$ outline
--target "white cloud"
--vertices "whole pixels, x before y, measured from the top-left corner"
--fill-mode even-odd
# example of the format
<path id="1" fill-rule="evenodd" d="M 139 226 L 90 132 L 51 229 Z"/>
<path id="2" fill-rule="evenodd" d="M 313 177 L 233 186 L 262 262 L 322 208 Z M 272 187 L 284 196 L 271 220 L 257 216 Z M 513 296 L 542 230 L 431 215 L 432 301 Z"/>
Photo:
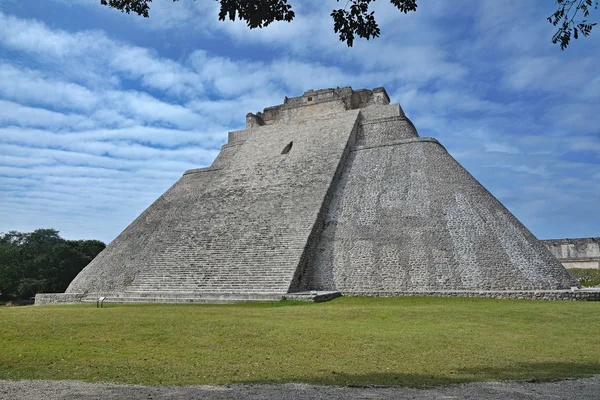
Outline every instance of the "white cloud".
<path id="1" fill-rule="evenodd" d="M 47 7 L 59 7 L 64 19 L 45 22 L 9 15 L 8 6 L 0 16 L 0 187 L 0 230 L 55 227 L 66 235 L 110 240 L 188 169 L 209 165 L 226 139 L 226 131 L 244 127 L 244 115 L 281 102 L 284 96 L 296 96 L 308 89 L 351 85 L 356 88 L 386 86 L 394 102 L 399 100 L 423 136 L 435 136 L 479 179 L 538 233 L 559 232 L 548 225 L 546 208 L 570 218 L 569 226 L 581 226 L 580 236 L 590 235 L 592 224 L 573 209 L 589 210 L 598 200 L 600 168 L 598 97 L 600 87 L 595 60 L 600 42 L 594 37 L 588 55 L 577 45 L 564 54 L 549 43 L 546 3 L 532 3 L 465 0 L 462 8 L 445 1 L 420 5 L 418 12 L 403 16 L 386 1 L 374 3 L 383 36 L 373 41 L 358 41 L 351 50 L 337 40 L 328 12 L 343 3 L 314 0 L 295 2 L 297 18 L 292 24 L 276 23 L 266 29 L 249 31 L 243 22 L 217 22 L 215 1 L 153 1 L 150 19 L 128 16 L 86 0 L 55 0 Z M 91 18 L 87 21 L 68 21 L 74 13 Z M 15 2 L 22 14 L 27 15 L 27 7 Z"/>
<path id="2" fill-rule="evenodd" d="M 75 83 L 67 82 L 46 77 L 42 72 L 18 68 L 5 63 L 0 65 L 0 95 L 12 100 L 29 104 L 50 106 L 54 108 L 89 111 L 98 104 L 97 96 L 88 89 Z"/>
<path id="3" fill-rule="evenodd" d="M 0 125 L 14 125 L 24 127 L 44 127 L 57 130 L 62 129 L 88 129 L 95 126 L 94 121 L 81 115 L 75 114 L 68 114 L 55 112 L 40 108 L 25 106 L 9 101 L 0 100 Z"/>
<path id="4" fill-rule="evenodd" d="M 502 143 L 486 142 L 484 144 L 486 151 L 491 152 L 496 152 L 512 154 L 516 154 L 520 152 L 518 148 L 517 147 Z"/>

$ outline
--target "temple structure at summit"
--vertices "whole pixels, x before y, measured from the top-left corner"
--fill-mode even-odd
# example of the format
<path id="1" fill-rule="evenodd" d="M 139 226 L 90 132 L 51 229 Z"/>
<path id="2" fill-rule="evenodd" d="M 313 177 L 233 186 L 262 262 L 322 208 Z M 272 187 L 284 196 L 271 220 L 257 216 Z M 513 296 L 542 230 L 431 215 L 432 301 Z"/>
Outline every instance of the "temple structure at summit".
<path id="1" fill-rule="evenodd" d="M 392 105 L 384 88 L 355 90 L 349 87 L 307 91 L 300 97 L 285 98 L 284 103 L 246 116 L 246 129 L 230 132 L 228 141 L 210 167 L 189 170 L 133 222 L 75 278 L 64 294 L 39 294 L 36 303 L 95 301 L 102 296 L 108 301 L 153 301 L 164 302 L 262 300 L 291 297 L 298 293 L 379 296 L 423 295 L 561 299 L 600 298 L 600 294 L 578 289 L 579 284 L 536 237 L 454 159 L 436 139 L 421 137 L 398 103 Z"/>

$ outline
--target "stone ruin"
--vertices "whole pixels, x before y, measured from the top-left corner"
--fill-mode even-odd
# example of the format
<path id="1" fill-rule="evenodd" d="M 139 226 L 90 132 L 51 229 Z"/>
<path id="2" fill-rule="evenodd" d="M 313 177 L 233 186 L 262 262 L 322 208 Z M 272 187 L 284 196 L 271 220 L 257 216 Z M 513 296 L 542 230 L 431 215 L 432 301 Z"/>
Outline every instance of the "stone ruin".
<path id="1" fill-rule="evenodd" d="M 301 297 L 306 294 L 326 299 L 336 295 L 385 296 L 427 295 L 510 298 L 599 299 L 600 294 L 585 291 L 538 239 L 452 157 L 435 138 L 421 138 L 399 104 L 392 104 L 384 88 L 353 90 L 347 87 L 306 92 L 300 97 L 285 98 L 284 103 L 246 116 L 246 129 L 230 132 L 228 141 L 210 167 L 189 170 L 133 222 L 73 280 L 65 294 L 38 294 L 36 303 L 95 301 L 101 296 L 108 301 L 217 302 Z"/>
<path id="2" fill-rule="evenodd" d="M 560 262 L 567 268 L 600 269 L 600 237 L 589 237 L 587 238 L 570 238 L 543 240 L 541 241 Z"/>

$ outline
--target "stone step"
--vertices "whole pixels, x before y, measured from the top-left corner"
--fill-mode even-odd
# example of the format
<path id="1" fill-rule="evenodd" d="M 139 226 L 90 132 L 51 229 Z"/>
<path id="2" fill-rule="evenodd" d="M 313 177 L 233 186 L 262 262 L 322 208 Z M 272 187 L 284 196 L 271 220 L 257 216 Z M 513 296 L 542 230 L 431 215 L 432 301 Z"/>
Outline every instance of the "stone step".
<path id="1" fill-rule="evenodd" d="M 184 282 L 188 281 L 201 282 L 225 282 L 236 281 L 236 276 L 225 279 L 221 279 L 209 278 L 203 279 L 195 277 L 183 278 L 172 278 L 168 277 L 160 278 L 144 278 L 143 281 L 146 282 L 152 282 L 175 281 L 179 281 Z M 282 278 L 278 279 L 270 278 L 271 279 L 264 278 L 262 279 L 246 279 L 245 282 L 256 282 L 267 283 L 271 282 L 276 283 L 287 280 Z"/>
<path id="2" fill-rule="evenodd" d="M 276 281 L 284 279 L 289 277 L 289 275 L 274 275 L 251 276 L 232 274 L 223 275 L 215 276 L 206 276 L 208 275 L 200 276 L 191 274 L 187 275 L 169 276 L 171 275 L 153 276 L 140 275 L 135 279 L 154 280 L 187 280 L 191 279 L 196 280 L 232 280 L 238 278 L 244 278 L 253 281 Z"/>
<path id="3" fill-rule="evenodd" d="M 162 279 L 142 280 L 137 282 L 143 282 L 150 281 L 159 283 L 162 282 L 170 282 L 168 281 L 177 282 L 209 282 L 213 283 L 218 282 L 240 282 L 235 279 L 208 279 L 204 280 L 196 279 L 171 279 L 165 278 L 167 279 Z M 270 282 L 277 283 L 285 280 L 284 279 L 270 280 L 251 280 L 247 279 L 249 280 L 244 280 L 244 282 L 255 282 L 266 283 Z"/>
<path id="4" fill-rule="evenodd" d="M 254 302 L 266 302 L 277 301 L 285 299 L 316 302 L 326 301 L 340 296 L 340 292 L 319 292 L 315 291 L 311 292 L 289 293 L 234 293 L 216 292 L 212 293 L 202 292 L 138 292 L 130 291 L 128 292 L 112 293 L 105 295 L 97 293 L 91 293 L 80 300 L 84 303 L 97 303 L 100 298 L 104 298 L 103 303 L 193 303 L 220 304 L 251 301 Z"/>
<path id="5" fill-rule="evenodd" d="M 289 282 L 289 280 L 283 281 L 252 281 L 243 283 L 234 281 L 210 281 L 206 282 L 190 281 L 170 281 L 167 280 L 159 282 L 147 282 L 133 283 L 130 287 L 139 286 L 164 286 L 162 285 L 179 286 L 189 285 L 194 286 L 202 286 L 206 285 L 211 286 L 225 285 L 234 286 L 278 286 Z"/>
<path id="6" fill-rule="evenodd" d="M 251 279 L 262 280 L 266 279 L 279 278 L 283 276 L 287 276 L 290 274 L 266 274 L 264 273 L 260 275 L 235 274 L 187 274 L 151 276 L 139 275 L 141 277 L 152 279 L 175 278 L 189 278 L 191 277 L 209 279 L 213 278 L 216 279 L 229 279 L 232 277 L 247 277 Z"/>
<path id="7" fill-rule="evenodd" d="M 277 288 L 290 285 L 288 280 L 284 282 L 249 282 L 245 283 L 229 282 L 209 282 L 205 283 L 199 282 L 170 282 L 156 283 L 146 282 L 137 284 L 133 284 L 128 287 L 128 290 L 135 290 L 143 288 L 149 289 L 173 288 L 183 291 L 187 288 L 191 288 L 194 290 L 201 288 L 206 288 L 208 289 L 213 288 L 220 291 L 227 287 L 234 288 Z"/>
<path id="8" fill-rule="evenodd" d="M 286 264 L 275 266 L 269 266 L 254 264 L 229 266 L 225 268 L 211 268 L 207 266 L 181 265 L 173 266 L 164 266 L 153 265 L 139 273 L 126 291 L 141 291 L 154 292 L 158 291 L 175 292 L 198 292 L 198 291 L 215 293 L 232 292 L 238 293 L 243 292 L 250 292 L 254 293 L 261 292 L 284 293 L 289 287 L 292 278 L 291 273 L 295 269 Z"/>

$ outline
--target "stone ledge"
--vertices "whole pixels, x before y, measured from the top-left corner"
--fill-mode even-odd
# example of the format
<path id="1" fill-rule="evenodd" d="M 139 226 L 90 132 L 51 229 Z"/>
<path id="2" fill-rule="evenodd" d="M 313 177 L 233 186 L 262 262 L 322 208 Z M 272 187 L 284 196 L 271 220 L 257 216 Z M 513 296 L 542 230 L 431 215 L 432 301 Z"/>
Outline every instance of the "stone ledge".
<path id="1" fill-rule="evenodd" d="M 234 142 L 230 143 L 227 143 L 221 146 L 221 149 L 229 148 L 238 146 L 243 145 L 246 141 L 247 139 L 245 138 L 243 139 L 239 139 Z"/>
<path id="2" fill-rule="evenodd" d="M 241 302 L 268 302 L 284 300 L 291 300 L 313 302 L 324 302 L 341 296 L 341 292 L 329 291 L 316 291 L 292 293 L 244 293 L 194 292 L 136 292 L 128 292 L 75 294 L 69 293 L 45 293 L 36 295 L 35 305 L 87 303 L 96 303 L 99 298 L 104 297 L 104 303 L 194 303 L 219 304 Z"/>
<path id="3" fill-rule="evenodd" d="M 217 171 L 222 170 L 222 168 L 218 168 L 206 167 L 205 168 L 201 168 L 193 169 L 185 171 L 183 175 L 193 174 L 198 173 L 206 172 Z"/>
<path id="4" fill-rule="evenodd" d="M 410 122 L 410 120 L 405 116 L 392 116 L 390 117 L 384 117 L 366 120 L 360 122 L 360 125 L 364 126 L 365 125 L 380 124 L 378 123 L 392 122 L 401 121 L 406 122 Z"/>
<path id="5" fill-rule="evenodd" d="M 341 296 L 343 295 L 337 291 L 307 291 L 303 292 L 290 293 L 283 296 L 283 300 L 288 300 L 305 301 L 312 302 L 325 302 Z"/>
<path id="6" fill-rule="evenodd" d="M 68 304 L 77 303 L 81 302 L 86 295 L 77 293 L 78 294 L 66 293 L 38 293 L 35 297 L 35 305 L 63 304 Z"/>
<path id="7" fill-rule="evenodd" d="M 415 138 L 403 139 L 383 144 L 361 146 L 357 146 L 351 149 L 352 152 L 357 151 L 368 149 L 383 147 L 393 146 L 400 145 L 415 143 L 424 142 L 434 143 L 445 149 L 445 147 L 438 141 L 434 138 L 428 137 L 417 137 Z"/>
<path id="8" fill-rule="evenodd" d="M 395 292 L 387 292 L 383 291 L 377 292 L 342 292 L 342 295 L 347 296 L 389 297 L 407 297 L 416 296 L 439 297 L 459 297 L 480 298 L 513 299 L 546 300 L 589 301 L 600 301 L 600 289 L 588 289 L 564 290 L 539 290 L 521 291 L 517 290 L 495 291 L 470 291 L 466 290 L 444 291 L 417 291 Z"/>

